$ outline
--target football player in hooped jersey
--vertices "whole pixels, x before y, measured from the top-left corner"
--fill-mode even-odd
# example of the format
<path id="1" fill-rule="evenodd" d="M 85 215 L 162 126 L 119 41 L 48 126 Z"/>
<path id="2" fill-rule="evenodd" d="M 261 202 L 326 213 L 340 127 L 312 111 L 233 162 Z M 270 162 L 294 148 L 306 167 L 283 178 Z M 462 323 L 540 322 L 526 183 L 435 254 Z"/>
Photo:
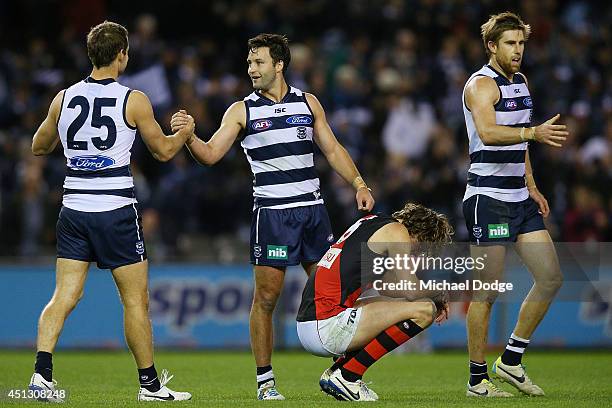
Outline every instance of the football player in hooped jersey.
<path id="1" fill-rule="evenodd" d="M 257 367 L 258 399 L 285 399 L 276 389 L 271 363 L 272 343 L 272 314 L 283 285 L 284 273 L 287 266 L 301 264 L 308 274 L 312 271 L 333 240 L 330 224 L 320 191 L 319 181 L 314 165 L 314 143 L 315 141 L 334 170 L 355 189 L 357 205 L 360 210 L 369 211 L 374 207 L 374 200 L 348 153 L 335 138 L 326 120 L 324 110 L 316 97 L 288 85 L 283 77 L 290 63 L 290 52 L 287 39 L 283 36 L 274 34 L 261 34 L 248 41 L 248 73 L 255 91 L 243 100 L 232 104 L 225 113 L 219 128 L 207 143 L 196 137 L 187 142 L 191 154 L 200 163 L 212 165 L 221 159 L 239 136 L 254 177 L 254 208 L 251 232 L 251 261 L 254 265 L 255 290 L 250 319 L 251 344 Z M 187 122 L 186 112 L 180 111 L 174 115 L 171 121 L 173 132 Z"/>
<path id="2" fill-rule="evenodd" d="M 508 12 L 492 16 L 481 28 L 484 45 L 490 62 L 469 78 L 464 89 L 464 113 L 469 140 L 470 166 L 463 206 L 473 257 L 488 256 L 487 269 L 481 273 L 480 279 L 490 281 L 500 279 L 503 273 L 506 247 L 501 244 L 516 242 L 516 250 L 534 278 L 534 285 L 521 306 L 517 322 L 503 354 L 493 363 L 493 372 L 501 379 L 529 396 L 544 395 L 542 389 L 533 383 L 526 374 L 521 359 L 533 333 L 547 311 L 552 300 L 561 285 L 562 278 L 555 248 L 543 222 L 550 210 L 547 202 L 536 186 L 529 156 L 528 143 L 539 142 L 556 148 L 561 147 L 568 134 L 565 125 L 556 124 L 559 114 L 539 126 L 532 126 L 531 119 L 533 105 L 526 78 L 519 70 L 530 29 L 517 15 Z M 477 397 L 509 397 L 513 395 L 496 387 L 489 379 L 485 357 L 489 319 L 496 292 L 482 292 L 474 295 L 467 314 L 468 342 L 470 365 L 470 378 L 467 388 L 467 395 Z"/>
<path id="3" fill-rule="evenodd" d="M 172 391 L 166 385 L 171 378 L 165 369 L 159 379 L 154 365 L 152 335 L 148 309 L 148 267 L 141 223 L 130 167 L 130 152 L 137 129 L 154 157 L 161 161 L 168 161 L 181 149 L 188 138 L 193 136 L 194 123 L 191 117 L 186 118 L 187 125 L 172 136 L 166 136 L 154 118 L 152 107 L 146 95 L 123 86 L 115 81 L 128 64 L 128 32 L 123 26 L 107 21 L 92 28 L 87 37 L 87 49 L 93 68 L 89 77 L 58 93 L 52 102 L 47 116 L 33 137 L 32 150 L 35 155 L 50 154 L 60 140 L 67 160 L 67 172 L 64 184 L 63 204 L 57 224 L 57 248 L 56 287 L 52 298 L 43 310 L 39 320 L 35 371 L 29 386 L 31 390 L 54 391 L 52 354 L 66 319 L 81 298 L 90 262 L 96 262 L 99 268 L 111 270 L 123 304 L 125 337 L 136 362 L 140 386 L 138 401 L 171 401 L 192 399 L 190 393 Z M 47 401 L 63 402 L 52 391 Z"/>
<path id="4" fill-rule="evenodd" d="M 377 394 L 362 381 L 362 377 L 368 368 L 385 355 L 421 332 L 435 321 L 440 322 L 447 316 L 448 306 L 443 292 L 415 289 L 398 291 L 377 287 L 375 280 L 388 277 L 395 283 L 411 280 L 416 284 L 416 275 L 395 267 L 387 273 L 377 275 L 367 270 L 376 258 L 390 260 L 396 257 L 415 253 L 415 248 L 420 248 L 420 243 L 427 245 L 450 242 L 452 230 L 446 217 L 420 205 L 409 203 L 403 209 L 388 216 L 371 214 L 358 220 L 332 245 L 318 264 L 316 271 L 310 275 L 303 292 L 297 318 L 297 332 L 303 347 L 314 355 L 337 358 L 333 366 L 323 372 L 320 381 L 321 390 L 339 400 L 360 401 L 374 401 L 378 399 Z M 363 290 L 372 287 L 379 290 L 381 296 L 359 299 Z"/>

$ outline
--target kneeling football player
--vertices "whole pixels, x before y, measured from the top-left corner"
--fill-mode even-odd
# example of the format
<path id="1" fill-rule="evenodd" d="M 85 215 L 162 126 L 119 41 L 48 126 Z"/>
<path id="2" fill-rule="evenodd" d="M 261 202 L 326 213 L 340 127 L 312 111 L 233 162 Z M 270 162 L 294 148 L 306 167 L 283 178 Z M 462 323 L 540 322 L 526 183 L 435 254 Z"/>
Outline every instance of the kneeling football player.
<path id="1" fill-rule="evenodd" d="M 420 205 L 409 203 L 402 209 L 389 216 L 379 215 L 369 215 L 360 219 L 347 230 L 322 258 L 315 273 L 311 274 L 304 289 L 297 319 L 298 336 L 304 348 L 312 354 L 324 357 L 335 357 L 335 363 L 322 374 L 320 381 L 321 390 L 339 400 L 362 401 L 374 401 L 378 399 L 378 395 L 361 380 L 366 370 L 383 356 L 429 327 L 434 321 L 440 322 L 448 315 L 448 304 L 443 293 L 417 290 L 394 293 L 379 289 L 380 296 L 359 299 L 365 289 L 371 287 L 374 280 L 383 276 L 362 271 L 362 266 L 377 257 L 393 258 L 408 247 L 414 247 L 419 243 L 449 243 L 453 231 L 446 217 Z M 384 275 L 392 275 L 392 279 L 397 279 L 402 272 L 396 270 Z"/>

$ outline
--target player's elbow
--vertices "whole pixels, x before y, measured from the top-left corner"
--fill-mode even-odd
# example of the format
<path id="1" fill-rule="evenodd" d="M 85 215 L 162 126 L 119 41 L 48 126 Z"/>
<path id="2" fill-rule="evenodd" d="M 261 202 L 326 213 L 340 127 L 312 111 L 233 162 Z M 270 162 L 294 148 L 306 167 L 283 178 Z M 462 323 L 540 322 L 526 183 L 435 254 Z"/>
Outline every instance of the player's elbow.
<path id="1" fill-rule="evenodd" d="M 160 161 L 161 162 L 167 162 L 169 161 L 176 155 L 177 151 L 173 150 L 171 146 L 169 146 L 162 148 L 158 153 L 157 151 L 157 155 L 156 159 Z"/>
<path id="2" fill-rule="evenodd" d="M 223 155 L 216 154 L 214 150 L 210 147 L 205 144 L 203 149 L 192 149 L 191 152 L 193 157 L 199 164 L 204 165 L 210 167 L 214 165 L 220 161 Z"/>
<path id="3" fill-rule="evenodd" d="M 198 164 L 210 167 L 217 163 L 219 161 L 217 160 L 212 160 L 208 158 L 199 156 L 195 154 L 192 154 L 192 155 L 194 159 Z"/>
<path id="4" fill-rule="evenodd" d="M 33 154 L 36 156 L 38 156 L 45 155 L 49 153 L 48 149 L 47 149 L 42 146 L 37 145 L 34 141 L 31 148 Z"/>
<path id="5" fill-rule="evenodd" d="M 166 162 L 170 160 L 172 158 L 167 155 L 161 152 L 153 154 L 153 155 L 155 159 L 161 162 Z"/>
<path id="6" fill-rule="evenodd" d="M 326 147 L 325 147 L 324 151 L 322 148 L 322 151 L 324 154 L 327 160 L 331 163 L 335 161 L 340 157 L 342 157 L 343 154 L 350 157 L 347 150 L 338 142 L 335 142 L 332 146 Z"/>
<path id="7" fill-rule="evenodd" d="M 153 157 L 158 161 L 162 162 L 166 162 L 172 159 L 172 156 L 163 151 L 159 151 L 157 152 L 152 152 Z"/>
<path id="8" fill-rule="evenodd" d="M 494 138 L 493 134 L 490 130 L 485 128 L 486 129 L 478 129 L 478 133 L 483 144 L 486 145 L 494 145 Z"/>
<path id="9" fill-rule="evenodd" d="M 221 158 L 219 157 L 214 157 L 207 160 L 205 160 L 203 164 L 210 167 L 211 166 L 212 166 L 219 162 Z"/>

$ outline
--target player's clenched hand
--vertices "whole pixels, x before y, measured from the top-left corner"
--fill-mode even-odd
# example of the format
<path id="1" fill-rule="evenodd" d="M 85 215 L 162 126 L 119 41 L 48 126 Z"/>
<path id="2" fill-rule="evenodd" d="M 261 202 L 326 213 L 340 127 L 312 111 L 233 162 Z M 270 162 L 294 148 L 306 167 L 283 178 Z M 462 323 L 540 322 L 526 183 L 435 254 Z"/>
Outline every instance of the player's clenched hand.
<path id="1" fill-rule="evenodd" d="M 190 117 L 185 110 L 180 110 L 174 114 L 173 115 L 171 119 L 171 128 L 173 133 L 177 132 L 182 128 L 188 125 L 189 123 L 189 119 Z"/>
<path id="2" fill-rule="evenodd" d="M 357 190 L 356 197 L 357 204 L 358 210 L 367 211 L 371 211 L 374 206 L 375 201 L 368 188 L 366 187 L 361 187 Z"/>
<path id="3" fill-rule="evenodd" d="M 178 129 L 176 131 L 179 135 L 189 136 L 187 140 L 189 141 L 193 137 L 195 128 L 195 123 L 194 118 L 190 115 L 186 115 L 186 117 L 185 118 L 180 120 L 185 123 Z"/>
<path id="4" fill-rule="evenodd" d="M 530 187 L 529 189 L 528 187 L 530 197 L 538 204 L 540 213 L 545 217 L 549 216 L 550 210 L 547 200 L 545 198 L 539 191 L 536 187 Z"/>
<path id="5" fill-rule="evenodd" d="M 436 308 L 434 322 L 440 324 L 443 320 L 448 319 L 449 313 L 449 295 L 448 291 L 439 291 L 434 293 L 431 299 L 433 301 Z"/>
<path id="6" fill-rule="evenodd" d="M 449 315 L 449 305 L 448 301 L 444 301 L 443 303 L 438 303 L 436 304 L 437 308 L 437 315 L 434 322 L 439 324 L 443 321 L 448 319 Z"/>
<path id="7" fill-rule="evenodd" d="M 558 124 L 554 123 L 560 118 L 560 114 L 558 114 L 535 128 L 534 139 L 538 142 L 547 144 L 554 147 L 562 147 L 562 144 L 566 139 L 569 134 L 566 125 Z"/>

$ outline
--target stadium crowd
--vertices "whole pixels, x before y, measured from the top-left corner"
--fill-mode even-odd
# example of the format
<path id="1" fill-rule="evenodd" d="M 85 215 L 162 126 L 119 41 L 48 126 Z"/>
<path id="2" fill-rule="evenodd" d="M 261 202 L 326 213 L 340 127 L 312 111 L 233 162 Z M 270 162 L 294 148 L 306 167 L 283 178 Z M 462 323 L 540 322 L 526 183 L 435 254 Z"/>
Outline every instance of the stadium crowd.
<path id="1" fill-rule="evenodd" d="M 60 147 L 49 157 L 34 157 L 30 150 L 31 138 L 57 92 L 89 74 L 84 35 L 90 27 L 106 19 L 123 23 L 130 31 L 130 62 L 121 83 L 146 92 L 155 107 L 157 119 L 169 134 L 170 115 L 182 107 L 195 117 L 199 137 L 209 139 L 227 106 L 252 92 L 246 70 L 246 40 L 260 32 L 286 33 L 293 45 L 287 83 L 317 95 L 337 137 L 350 153 L 375 194 L 378 211 L 389 212 L 411 199 L 448 214 L 456 228 L 455 240 L 467 240 L 461 207 L 469 162 L 461 96 L 466 79 L 487 61 L 478 30 L 489 14 L 507 9 L 518 11 L 533 30 L 522 64 L 533 96 L 535 125 L 560 112 L 572 135 L 561 150 L 532 144 L 530 148 L 536 181 L 552 207 L 547 223 L 553 239 L 563 241 L 612 241 L 612 28 L 612 7 L 602 2 L 547 0 L 543 1 L 485 2 L 420 0 L 273 1 L 269 0 L 192 2 L 180 2 L 189 16 L 180 15 L 166 6 L 147 6 L 100 0 L 69 2 L 3 2 L 0 11 L 0 256 L 31 256 L 54 253 L 55 222 L 61 203 L 65 161 Z M 139 141 L 132 152 L 136 192 L 143 209 L 143 221 L 150 256 L 155 259 L 198 257 L 219 261 L 245 261 L 248 256 L 252 180 L 247 162 L 238 145 L 214 168 L 197 165 L 186 149 L 169 163 L 157 163 Z M 317 160 L 323 193 L 335 231 L 340 233 L 357 214 L 353 190 L 333 173 L 325 160 Z"/>

